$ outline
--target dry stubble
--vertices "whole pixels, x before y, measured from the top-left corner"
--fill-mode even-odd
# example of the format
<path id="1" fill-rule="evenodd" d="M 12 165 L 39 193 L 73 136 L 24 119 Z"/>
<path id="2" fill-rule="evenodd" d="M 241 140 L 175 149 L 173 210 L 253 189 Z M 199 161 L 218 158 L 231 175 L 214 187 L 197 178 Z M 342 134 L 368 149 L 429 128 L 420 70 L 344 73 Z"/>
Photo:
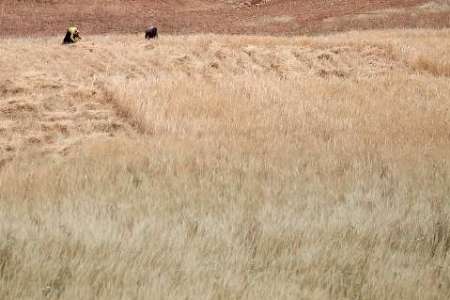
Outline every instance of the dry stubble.
<path id="1" fill-rule="evenodd" d="M 223 37 L 217 36 L 165 37 L 152 44 L 138 42 L 136 36 L 115 36 L 87 38 L 79 45 L 62 49 L 52 40 L 7 40 L 0 46 L 2 70 L 2 89 L 2 125 L 2 154 L 9 159 L 0 170 L 0 298 L 106 299 L 123 298 L 202 298 L 411 299 L 447 299 L 450 294 L 450 205 L 450 135 L 449 75 L 439 62 L 448 61 L 449 31 L 387 31 L 383 32 L 361 32 L 314 38 Z M 53 144 L 30 145 L 25 134 L 53 136 Z M 25 124 L 17 112 L 17 103 L 35 105 Z M 40 122 L 66 123 L 66 133 L 48 131 Z M 50 89 L 39 84 L 56 82 L 60 84 Z M 117 126 L 103 127 L 94 126 L 99 121 Z M 439 50 L 425 46 L 425 40 Z M 420 62 L 423 56 L 431 62 Z"/>

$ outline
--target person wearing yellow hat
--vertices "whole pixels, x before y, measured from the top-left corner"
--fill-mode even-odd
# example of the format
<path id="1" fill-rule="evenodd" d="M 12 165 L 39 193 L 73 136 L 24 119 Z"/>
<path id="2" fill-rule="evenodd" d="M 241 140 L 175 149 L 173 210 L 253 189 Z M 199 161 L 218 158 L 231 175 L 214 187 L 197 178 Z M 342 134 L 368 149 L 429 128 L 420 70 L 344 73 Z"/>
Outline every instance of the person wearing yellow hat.
<path id="1" fill-rule="evenodd" d="M 70 44 L 78 42 L 81 38 L 77 27 L 73 26 L 72 26 L 68 28 L 67 31 L 66 35 L 63 41 L 63 44 Z"/>

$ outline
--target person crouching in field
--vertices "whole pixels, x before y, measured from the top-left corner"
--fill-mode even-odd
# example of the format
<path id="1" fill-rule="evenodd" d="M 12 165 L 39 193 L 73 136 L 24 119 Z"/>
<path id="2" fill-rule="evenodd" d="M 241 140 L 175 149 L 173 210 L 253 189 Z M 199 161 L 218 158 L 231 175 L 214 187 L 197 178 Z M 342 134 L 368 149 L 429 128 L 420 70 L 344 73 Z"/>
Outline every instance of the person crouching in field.
<path id="1" fill-rule="evenodd" d="M 63 44 L 70 44 L 78 42 L 81 38 L 79 34 L 78 28 L 74 26 L 72 26 L 68 28 L 65 36 L 63 42 Z"/>
<path id="2" fill-rule="evenodd" d="M 158 32 L 156 27 L 152 26 L 151 26 L 145 30 L 145 39 L 150 39 L 157 38 L 158 36 Z"/>

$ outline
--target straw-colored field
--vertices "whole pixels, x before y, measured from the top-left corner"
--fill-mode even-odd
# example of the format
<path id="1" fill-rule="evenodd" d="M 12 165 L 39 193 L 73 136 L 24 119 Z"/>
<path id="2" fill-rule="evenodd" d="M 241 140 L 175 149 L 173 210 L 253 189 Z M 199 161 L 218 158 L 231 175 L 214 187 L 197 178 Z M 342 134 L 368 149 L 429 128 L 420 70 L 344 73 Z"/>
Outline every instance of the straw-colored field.
<path id="1" fill-rule="evenodd" d="M 355 32 L 324 37 L 281 38 L 205 35 L 163 36 L 157 41 L 145 43 L 140 35 L 86 36 L 78 45 L 62 47 L 58 38 L 0 40 L 0 299 L 238 299 L 450 299 L 450 51 L 450 31 L 411 30 Z"/>

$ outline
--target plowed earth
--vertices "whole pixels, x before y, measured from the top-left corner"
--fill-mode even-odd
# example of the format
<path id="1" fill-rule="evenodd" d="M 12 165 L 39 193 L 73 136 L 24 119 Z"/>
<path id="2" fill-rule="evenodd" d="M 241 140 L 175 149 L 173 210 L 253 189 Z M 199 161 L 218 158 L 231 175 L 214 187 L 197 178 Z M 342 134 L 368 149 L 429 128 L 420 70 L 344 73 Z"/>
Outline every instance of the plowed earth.
<path id="1" fill-rule="evenodd" d="M 150 24 L 156 24 L 163 33 L 197 33 L 268 34 L 275 35 L 317 33 L 355 29 L 414 27 L 442 28 L 450 26 L 449 9 L 441 10 L 414 9 L 430 2 L 417 0 L 339 0 L 325 1 L 307 0 L 303 1 L 283 0 L 229 0 L 225 1 L 199 0 L 190 1 L 184 0 L 165 0 L 147 1 L 143 0 L 127 1 L 120 0 L 94 1 L 81 0 L 77 1 L 39 0 L 26 1 L 20 0 L 8 0 L 0 2 L 0 36 L 36 36 L 60 34 L 70 24 L 77 24 L 84 34 L 97 34 L 115 32 L 139 32 Z M 372 12 L 382 12 L 389 9 L 389 14 L 366 15 Z M 430 1 L 439 4 L 447 1 Z"/>

